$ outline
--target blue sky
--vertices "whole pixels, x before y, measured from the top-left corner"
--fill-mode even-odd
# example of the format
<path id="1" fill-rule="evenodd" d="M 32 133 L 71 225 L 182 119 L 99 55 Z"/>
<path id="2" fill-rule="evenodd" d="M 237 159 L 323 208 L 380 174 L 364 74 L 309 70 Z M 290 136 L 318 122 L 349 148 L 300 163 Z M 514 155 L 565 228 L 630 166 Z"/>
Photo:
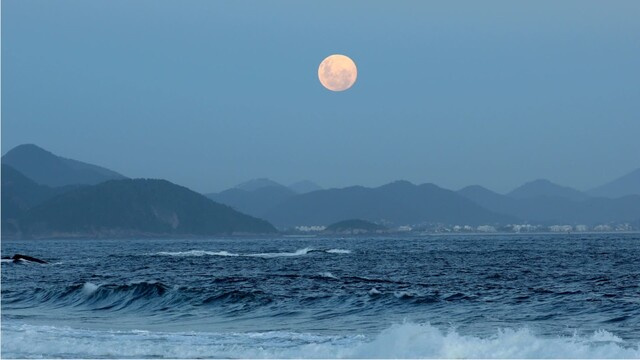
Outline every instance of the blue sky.
<path id="1" fill-rule="evenodd" d="M 56 1 L 6 0 L 2 2 L 2 153 L 21 143 L 34 143 L 60 155 L 102 165 L 132 177 L 164 178 L 203 192 L 217 191 L 255 177 L 269 177 L 284 184 L 308 178 L 328 188 L 358 184 L 374 186 L 401 178 L 455 189 L 477 183 L 498 191 L 507 191 L 530 179 L 543 178 L 584 190 L 640 167 L 640 1 L 433 2 L 421 1 Z M 316 68 L 325 56 L 335 53 L 349 55 L 358 65 L 358 81 L 350 90 L 334 94 L 320 86 Z"/>

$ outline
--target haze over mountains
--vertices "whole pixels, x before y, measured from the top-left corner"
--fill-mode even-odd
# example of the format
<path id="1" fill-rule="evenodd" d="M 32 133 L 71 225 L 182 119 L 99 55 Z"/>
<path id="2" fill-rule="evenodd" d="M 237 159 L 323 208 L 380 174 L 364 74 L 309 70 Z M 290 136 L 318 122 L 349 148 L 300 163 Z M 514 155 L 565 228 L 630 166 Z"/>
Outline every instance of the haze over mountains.
<path id="1" fill-rule="evenodd" d="M 587 192 L 583 192 L 542 179 L 527 183 L 506 194 L 499 194 L 476 184 L 454 192 L 432 184 L 416 185 L 406 181 L 398 181 L 374 188 L 355 186 L 338 189 L 324 189 L 308 180 L 286 186 L 265 178 L 251 180 L 224 191 L 203 196 L 185 188 L 163 180 L 129 179 L 118 173 L 98 166 L 60 157 L 34 145 L 21 145 L 8 152 L 2 159 L 2 236 L 31 237 L 74 236 L 96 237 L 100 236 L 205 235 L 237 233 L 269 233 L 276 230 L 268 221 L 282 229 L 303 225 L 324 226 L 350 219 L 365 220 L 393 228 L 401 225 L 454 224 L 475 226 L 524 223 L 539 224 L 577 224 L 640 223 L 640 169 Z"/>
<path id="2" fill-rule="evenodd" d="M 458 191 L 459 194 L 487 209 L 499 213 L 511 214 L 522 221 L 540 224 L 580 224 L 591 225 L 604 224 L 612 222 L 634 222 L 640 219 L 640 195 L 629 195 L 614 199 L 583 196 L 577 195 L 576 190 L 556 185 L 550 188 L 549 184 L 545 184 L 549 189 L 548 193 L 541 193 L 538 187 L 529 192 L 522 188 L 517 192 L 515 197 L 510 194 L 502 195 L 477 185 L 466 187 Z"/>
<path id="3" fill-rule="evenodd" d="M 539 197 L 558 197 L 578 201 L 584 200 L 589 197 L 587 194 L 566 186 L 562 186 L 545 179 L 538 179 L 527 183 L 526 183 L 508 193 L 507 196 L 516 199 L 527 199 Z"/>
<path id="4" fill-rule="evenodd" d="M 55 187 L 59 186 L 83 184 L 88 185 L 94 185 L 108 180 L 117 179 L 123 179 L 126 177 L 114 171 L 99 166 L 61 157 L 32 144 L 24 144 L 16 147 L 6 153 L 2 158 L 2 164 L 9 165 L 32 180 L 40 184 Z"/>
<path id="5" fill-rule="evenodd" d="M 590 196 L 615 198 L 625 196 L 631 194 L 640 194 L 640 168 L 639 168 L 623 176 L 605 184 L 590 190 L 587 192 Z"/>
<path id="6" fill-rule="evenodd" d="M 325 225 L 348 218 L 356 218 L 394 225 L 432 222 L 475 225 L 482 224 L 528 223 L 543 224 L 577 224 L 594 225 L 615 222 L 637 222 L 640 218 L 640 195 L 634 195 L 633 187 L 630 194 L 613 199 L 593 197 L 586 193 L 542 179 L 531 181 L 504 195 L 477 185 L 466 187 L 454 193 L 431 184 L 415 185 L 405 181 L 399 181 L 376 188 L 354 187 L 316 191 L 309 194 L 296 194 L 285 186 L 267 179 L 260 179 L 264 187 L 254 186 L 251 191 L 238 190 L 243 184 L 217 194 L 207 194 L 210 198 L 257 217 L 266 219 L 280 227 L 289 227 L 302 224 L 309 225 Z M 462 206 L 460 197 L 471 202 Z M 472 208 L 478 205 L 483 210 L 474 212 Z M 432 190 L 428 194 L 425 189 Z"/>

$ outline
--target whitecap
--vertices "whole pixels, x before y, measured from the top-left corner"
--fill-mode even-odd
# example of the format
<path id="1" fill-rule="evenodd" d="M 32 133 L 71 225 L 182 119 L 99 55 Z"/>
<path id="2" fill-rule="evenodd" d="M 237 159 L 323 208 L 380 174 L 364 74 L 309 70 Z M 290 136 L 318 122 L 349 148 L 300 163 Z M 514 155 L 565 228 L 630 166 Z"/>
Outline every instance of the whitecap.
<path id="1" fill-rule="evenodd" d="M 289 257 L 305 255 L 315 250 L 311 248 L 303 248 L 305 249 L 301 249 L 294 251 L 296 252 L 287 252 L 265 253 L 258 253 L 246 255 L 246 256 L 255 257 L 267 258 L 284 257 Z"/>
<path id="2" fill-rule="evenodd" d="M 342 249 L 330 249 L 325 251 L 328 253 L 337 254 L 350 254 L 351 252 L 350 250 Z"/>
<path id="3" fill-rule="evenodd" d="M 201 250 L 188 250 L 190 251 L 174 252 L 159 252 L 150 255 L 163 256 L 169 256 L 184 257 L 197 256 L 195 257 L 202 256 L 241 256 L 238 254 L 232 253 L 225 251 L 221 251 L 217 252 Z"/>
<path id="4" fill-rule="evenodd" d="M 410 293 L 406 291 L 396 291 L 395 293 L 394 291 L 394 296 L 399 299 L 405 299 L 413 297 L 413 294 Z"/>
<path id="5" fill-rule="evenodd" d="M 374 287 L 372 288 L 368 291 L 368 294 L 372 296 L 379 295 L 382 293 L 376 288 Z"/>
<path id="6" fill-rule="evenodd" d="M 319 275 L 322 277 L 334 279 L 338 279 L 337 277 L 330 272 L 321 272 Z"/>
<path id="7" fill-rule="evenodd" d="M 243 254 L 233 253 L 226 251 L 219 251 L 193 250 L 173 252 L 160 252 L 148 254 L 146 255 L 159 256 L 164 256 L 187 257 L 193 256 L 197 257 L 202 256 L 220 256 L 243 257 L 273 258 L 282 257 L 289 257 L 302 256 L 314 252 L 321 252 L 333 254 L 348 254 L 352 252 L 349 250 L 339 249 L 319 250 L 308 247 L 307 248 L 299 249 L 292 252 L 273 252 L 257 253 Z"/>
<path id="8" fill-rule="evenodd" d="M 96 292 L 99 287 L 99 285 L 94 284 L 90 282 L 85 282 L 82 288 L 82 293 L 87 296 L 89 296 L 94 293 Z"/>

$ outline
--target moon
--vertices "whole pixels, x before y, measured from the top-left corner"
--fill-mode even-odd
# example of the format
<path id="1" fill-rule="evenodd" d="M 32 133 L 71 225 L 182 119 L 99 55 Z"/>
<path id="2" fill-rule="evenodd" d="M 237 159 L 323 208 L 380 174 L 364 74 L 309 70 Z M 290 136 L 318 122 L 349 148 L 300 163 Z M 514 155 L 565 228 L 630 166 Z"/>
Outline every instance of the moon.
<path id="1" fill-rule="evenodd" d="M 318 70 L 318 77 L 322 85 L 329 90 L 337 92 L 346 90 L 353 86 L 357 78 L 357 68 L 353 60 L 344 55 L 338 54 L 334 54 L 325 58 L 320 64 Z"/>

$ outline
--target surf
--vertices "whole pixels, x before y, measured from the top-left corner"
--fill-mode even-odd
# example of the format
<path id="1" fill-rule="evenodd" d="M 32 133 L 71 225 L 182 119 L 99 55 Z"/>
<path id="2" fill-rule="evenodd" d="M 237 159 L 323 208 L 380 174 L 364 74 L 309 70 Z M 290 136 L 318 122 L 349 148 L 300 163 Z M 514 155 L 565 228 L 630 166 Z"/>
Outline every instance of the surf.
<path id="1" fill-rule="evenodd" d="M 614 334 L 603 330 L 581 335 L 544 337 L 527 328 L 513 329 L 499 329 L 492 335 L 484 337 L 462 334 L 454 329 L 444 330 L 428 324 L 403 323 L 393 325 L 375 334 L 327 335 L 281 331 L 234 333 L 196 332 L 161 332 L 142 330 L 103 330 L 18 324 L 4 321 L 2 325 L 3 340 L 1 353 L 5 357 L 36 357 L 46 353 L 50 357 L 70 357 L 75 358 L 108 357 L 122 358 L 126 357 L 205 358 L 636 358 L 640 357 L 639 344 L 627 344 Z"/>

